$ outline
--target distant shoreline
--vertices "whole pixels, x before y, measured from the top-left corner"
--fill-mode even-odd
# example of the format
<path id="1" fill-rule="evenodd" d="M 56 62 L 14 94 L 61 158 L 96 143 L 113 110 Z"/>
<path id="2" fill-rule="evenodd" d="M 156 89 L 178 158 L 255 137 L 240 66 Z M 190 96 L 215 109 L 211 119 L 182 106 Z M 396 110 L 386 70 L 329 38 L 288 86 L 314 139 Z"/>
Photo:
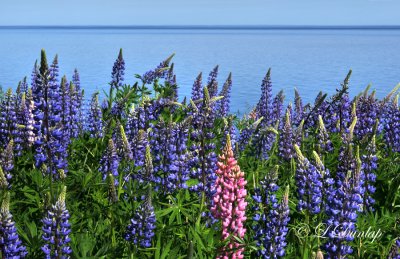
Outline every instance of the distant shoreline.
<path id="1" fill-rule="evenodd" d="M 400 25 L 388 25 L 374 26 L 370 25 L 360 26 L 282 26 L 276 25 L 272 26 L 258 25 L 245 26 L 237 25 L 147 25 L 133 26 L 129 25 L 123 26 L 99 25 L 93 26 L 89 25 L 81 26 L 68 26 L 64 25 L 50 26 L 23 26 L 19 25 L 17 26 L 0 26 L 0 30 L 3 29 L 61 29 L 59 30 L 68 29 L 78 30 L 83 29 L 106 30 L 120 29 L 118 30 L 190 30 L 400 30 Z"/>

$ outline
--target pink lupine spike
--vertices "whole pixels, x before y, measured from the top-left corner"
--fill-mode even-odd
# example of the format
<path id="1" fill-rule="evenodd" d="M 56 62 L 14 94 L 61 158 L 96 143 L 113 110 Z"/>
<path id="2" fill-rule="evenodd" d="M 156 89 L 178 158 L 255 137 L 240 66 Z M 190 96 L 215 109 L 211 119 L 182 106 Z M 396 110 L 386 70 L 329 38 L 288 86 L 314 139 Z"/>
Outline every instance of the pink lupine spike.
<path id="1" fill-rule="evenodd" d="M 245 211 L 247 204 L 245 200 L 247 193 L 245 187 L 247 183 L 244 178 L 244 172 L 241 171 L 233 154 L 231 142 L 229 134 L 228 133 L 225 148 L 220 156 L 217 165 L 216 175 L 218 177 L 215 183 L 215 189 L 216 191 L 213 198 L 214 204 L 211 208 L 211 211 L 214 217 L 222 221 L 222 238 L 225 239 L 230 238 L 227 246 L 221 249 L 218 259 L 227 258 L 244 258 L 244 248 L 233 236 L 243 238 L 246 232 L 244 225 L 245 219 L 246 221 Z"/>

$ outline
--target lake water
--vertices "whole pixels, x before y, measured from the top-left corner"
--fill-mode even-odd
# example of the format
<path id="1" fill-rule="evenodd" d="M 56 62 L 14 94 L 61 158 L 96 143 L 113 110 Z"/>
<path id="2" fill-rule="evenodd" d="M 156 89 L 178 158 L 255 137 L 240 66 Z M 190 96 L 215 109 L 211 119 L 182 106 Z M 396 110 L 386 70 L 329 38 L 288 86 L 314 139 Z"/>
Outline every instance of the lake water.
<path id="1" fill-rule="evenodd" d="M 29 29 L 1 28 L 0 33 L 0 84 L 3 88 L 14 87 L 25 76 L 30 76 L 34 62 L 40 56 L 40 49 L 46 49 L 49 60 L 58 53 L 61 74 L 66 74 L 70 79 L 75 66 L 80 71 L 82 85 L 88 98 L 90 93 L 107 88 L 113 63 L 118 53 L 119 48 L 123 48 L 126 65 L 126 83 L 135 82 L 134 74 L 141 74 L 158 65 L 160 61 L 172 53 L 177 53 L 173 59 L 181 96 L 190 95 L 191 86 L 198 73 L 202 71 L 206 78 L 210 70 L 216 65 L 220 65 L 219 81 L 221 87 L 229 72 L 233 73 L 232 103 L 231 110 L 244 112 L 257 103 L 260 92 L 260 84 L 268 68 L 272 67 L 272 80 L 275 94 L 281 89 L 285 90 L 287 101 L 292 101 L 294 87 L 298 89 L 306 101 L 312 101 L 320 90 L 333 93 L 350 69 L 354 69 L 350 84 L 351 93 L 354 95 L 361 91 L 370 83 L 380 97 L 388 93 L 400 80 L 400 30 L 378 30 L 356 29 L 349 30 L 331 29 L 303 29 L 245 30 L 221 29 L 217 30 L 199 29 L 100 29 Z"/>

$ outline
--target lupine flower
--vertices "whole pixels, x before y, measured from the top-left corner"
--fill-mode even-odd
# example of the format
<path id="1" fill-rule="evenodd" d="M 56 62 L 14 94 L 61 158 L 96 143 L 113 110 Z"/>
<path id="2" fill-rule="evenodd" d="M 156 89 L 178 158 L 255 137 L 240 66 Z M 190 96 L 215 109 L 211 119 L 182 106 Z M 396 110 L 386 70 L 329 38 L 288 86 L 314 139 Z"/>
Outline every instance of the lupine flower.
<path id="1" fill-rule="evenodd" d="M 262 82 L 261 89 L 261 96 L 256 107 L 257 118 L 258 118 L 264 117 L 264 121 L 265 119 L 267 125 L 272 125 L 273 123 L 274 122 L 270 121 L 272 113 L 272 92 L 271 73 L 271 69 L 268 69 L 268 71 L 264 78 Z"/>
<path id="2" fill-rule="evenodd" d="M 135 137 L 134 141 L 132 142 L 132 146 L 133 158 L 135 166 L 144 168 L 145 165 L 146 149 L 149 144 L 148 143 L 148 138 L 147 133 L 143 130 L 139 130 L 138 134 Z M 136 178 L 135 174 L 132 178 Z M 137 176 L 140 179 L 139 175 Z"/>
<path id="3" fill-rule="evenodd" d="M 224 97 L 222 99 L 218 101 L 217 106 L 218 112 L 218 116 L 223 117 L 227 116 L 229 112 L 230 106 L 230 95 L 232 84 L 232 80 L 231 78 L 232 74 L 230 73 L 219 95 Z"/>
<path id="4" fill-rule="evenodd" d="M 132 153 L 131 146 L 126 136 L 124 128 L 120 123 L 118 120 L 115 129 L 114 127 L 113 140 L 115 144 L 117 154 L 120 160 L 123 158 L 127 160 L 128 161 L 133 159 L 133 155 Z"/>
<path id="5" fill-rule="evenodd" d="M 0 156 L 0 167 L 2 167 L 4 176 L 6 177 L 8 183 L 11 180 L 12 176 L 10 172 L 13 170 L 14 166 L 14 152 L 13 150 L 14 144 L 13 140 L 10 140 L 5 149 L 6 150 L 3 150 Z"/>
<path id="6" fill-rule="evenodd" d="M 217 82 L 218 72 L 219 66 L 218 65 L 214 67 L 214 68 L 210 73 L 208 77 L 207 88 L 208 89 L 210 98 L 212 98 L 216 96 L 218 92 L 218 80 Z"/>
<path id="7" fill-rule="evenodd" d="M 75 91 L 77 95 L 76 94 L 77 112 L 78 112 L 76 116 L 77 116 L 78 125 L 77 125 L 79 134 L 81 132 L 83 128 L 83 124 L 82 120 L 83 120 L 82 108 L 84 100 L 84 92 L 85 91 L 81 90 L 81 85 L 79 73 L 77 69 L 75 69 L 72 78 L 72 82 L 75 87 Z"/>
<path id="8" fill-rule="evenodd" d="M 365 94 L 359 97 L 357 103 L 356 111 L 358 122 L 354 130 L 354 134 L 360 139 L 369 134 L 373 134 L 374 125 L 375 125 L 379 110 L 378 104 L 374 92 L 370 95 Z"/>
<path id="9" fill-rule="evenodd" d="M 388 259 L 400 259 L 400 238 L 397 238 L 391 249 L 389 254 Z"/>
<path id="10" fill-rule="evenodd" d="M 253 218 L 254 222 L 253 229 L 255 232 L 255 236 L 256 244 L 259 249 L 256 254 L 262 258 L 277 258 L 285 256 L 286 237 L 288 230 L 287 225 L 290 219 L 289 216 L 289 211 L 288 200 L 289 190 L 287 186 L 281 202 L 279 204 L 275 194 L 280 187 L 276 184 L 277 179 L 278 165 L 260 182 L 260 187 L 255 188 L 255 194 L 253 195 L 253 199 L 256 203 L 252 210 L 256 212 Z"/>
<path id="11" fill-rule="evenodd" d="M 4 190 L 5 190 L 9 188 L 9 183 L 7 179 L 12 177 L 10 176 L 12 175 L 5 175 L 3 171 L 1 164 L 0 167 L 0 188 Z"/>
<path id="12" fill-rule="evenodd" d="M 152 246 L 152 240 L 155 234 L 154 232 L 156 228 L 155 223 L 156 225 L 156 219 L 154 211 L 154 207 L 152 206 L 151 195 L 151 189 L 152 188 L 148 187 L 149 191 L 145 198 L 143 202 L 134 213 L 133 217 L 130 221 L 130 223 L 127 227 L 127 230 L 125 235 L 125 239 L 130 242 L 134 244 L 143 248 L 148 248 Z"/>
<path id="13" fill-rule="evenodd" d="M 124 80 L 125 68 L 125 62 L 123 58 L 122 49 L 120 49 L 118 57 L 114 63 L 111 75 L 112 79 L 110 83 L 111 87 L 114 88 L 119 89 L 117 88 L 121 87 Z"/>
<path id="14" fill-rule="evenodd" d="M 69 132 L 69 137 L 72 138 L 77 138 L 80 132 L 81 125 L 80 116 L 80 109 L 79 102 L 78 97 L 79 99 L 79 94 L 74 84 L 71 81 L 69 89 L 69 113 L 71 124 L 71 126 Z"/>
<path id="15" fill-rule="evenodd" d="M 213 197 L 214 202 L 211 208 L 211 211 L 214 217 L 222 221 L 222 239 L 225 240 L 231 237 L 227 246 L 221 249 L 219 256 L 216 258 L 244 258 L 244 249 L 232 236 L 243 238 L 246 232 L 246 228 L 243 225 L 246 219 L 245 212 L 247 204 L 245 200 L 247 193 L 245 187 L 247 183 L 244 178 L 244 172 L 242 172 L 234 157 L 229 134 L 228 134 L 225 148 L 219 158 L 217 172 L 216 170 L 217 178 L 215 185 L 216 192 Z"/>
<path id="16" fill-rule="evenodd" d="M 386 143 L 387 146 L 394 152 L 400 152 L 400 110 L 398 106 L 398 94 L 395 98 L 386 105 L 385 110 L 383 117 L 384 129 L 384 136 Z"/>
<path id="17" fill-rule="evenodd" d="M 163 61 L 153 70 L 148 71 L 140 77 L 145 84 L 151 84 L 157 79 L 161 78 L 165 78 L 168 74 L 168 70 L 169 64 L 175 54 L 173 54 Z"/>
<path id="18" fill-rule="evenodd" d="M 323 188 L 321 188 L 322 194 L 322 200 L 323 206 L 322 206 L 324 210 L 327 210 L 327 203 L 332 201 L 327 199 L 331 199 L 335 194 L 336 189 L 335 188 L 335 182 L 333 178 L 331 176 L 329 169 L 325 167 L 319 155 L 316 151 L 313 151 L 313 156 L 315 161 L 314 163 L 316 168 L 322 179 Z"/>
<path id="19" fill-rule="evenodd" d="M 190 135 L 193 143 L 190 149 L 192 153 L 192 159 L 190 163 L 192 170 L 192 178 L 199 180 L 199 183 L 191 187 L 191 190 L 200 193 L 204 191 L 207 197 L 211 199 L 214 192 L 213 188 L 216 177 L 215 173 L 217 160 L 217 156 L 215 152 L 216 147 L 214 141 L 215 136 L 212 130 L 214 126 L 214 118 L 212 111 L 212 105 L 207 87 L 204 88 L 204 94 L 203 103 L 200 110 L 197 110 L 193 105 L 192 109 L 194 110 L 192 124 L 193 129 Z"/>
<path id="20" fill-rule="evenodd" d="M 114 143 L 112 139 L 109 139 L 108 145 L 107 148 L 100 161 L 100 166 L 99 170 L 103 175 L 103 180 L 106 180 L 107 176 L 111 173 L 115 178 L 118 178 L 119 174 L 118 173 L 119 161 Z M 118 180 L 116 179 L 115 180 L 115 184 L 117 187 L 118 183 Z"/>
<path id="21" fill-rule="evenodd" d="M 10 195 L 11 194 L 7 193 L 4 198 L 0 211 L 0 246 L 2 257 L 7 259 L 12 258 L 25 258 L 27 254 L 26 247 L 22 245 L 22 243 L 17 232 L 17 228 L 15 226 L 15 222 L 13 221 L 13 217 L 9 210 L 10 199 Z"/>
<path id="22" fill-rule="evenodd" d="M 299 147 L 295 143 L 294 148 L 296 152 L 296 175 L 295 175 L 297 190 L 298 198 L 298 202 L 297 209 L 300 211 L 306 210 L 311 214 L 316 214 L 320 213 L 321 209 L 322 197 L 322 177 L 320 173 L 312 163 L 305 157 L 303 155 Z"/>
<path id="23" fill-rule="evenodd" d="M 366 149 L 366 154 L 362 156 L 363 173 L 361 177 L 363 181 L 364 194 L 363 199 L 364 208 L 368 211 L 373 211 L 373 205 L 375 201 L 372 196 L 375 192 L 375 188 L 374 184 L 376 179 L 375 171 L 377 170 L 378 166 L 378 162 L 375 140 L 375 135 L 374 135 L 368 145 Z"/>
<path id="24" fill-rule="evenodd" d="M 187 163 L 188 163 L 187 149 L 186 147 L 188 139 L 188 121 L 179 124 L 173 123 L 167 123 L 162 120 L 154 126 L 150 132 L 150 136 L 153 156 L 154 157 L 153 161 L 155 176 L 155 181 L 162 191 L 166 193 L 171 193 L 181 187 L 186 187 L 186 183 L 190 169 Z"/>
<path id="25" fill-rule="evenodd" d="M 90 137 L 95 138 L 102 138 L 103 136 L 103 128 L 102 113 L 98 100 L 98 92 L 97 92 L 92 95 L 92 100 L 91 100 L 89 113 L 88 120 L 88 129 L 90 133 Z"/>
<path id="26" fill-rule="evenodd" d="M 271 120 L 270 125 L 274 125 L 272 124 L 279 120 L 280 120 L 282 112 L 284 97 L 283 91 L 282 90 L 274 97 L 272 105 L 272 113 L 270 117 Z"/>
<path id="27" fill-rule="evenodd" d="M 342 258 L 347 255 L 352 253 L 353 249 L 346 243 L 354 238 L 347 232 L 354 231 L 356 227 L 357 213 L 362 211 L 363 201 L 363 192 L 361 175 L 362 173 L 362 167 L 358 149 L 354 157 L 351 141 L 352 141 L 353 132 L 357 117 L 355 117 L 345 138 L 345 144 L 346 148 L 342 151 L 339 160 L 339 164 L 335 179 L 335 188 L 329 187 L 327 194 L 326 214 L 328 215 L 327 224 L 332 226 L 328 232 L 328 240 L 323 247 L 327 254 L 327 258 Z"/>
<path id="28" fill-rule="evenodd" d="M 293 124 L 297 126 L 301 123 L 300 122 L 304 119 L 304 109 L 301 97 L 296 88 L 295 90 L 295 107 L 293 116 L 294 118 Z"/>
<path id="29" fill-rule="evenodd" d="M 223 132 L 224 132 L 223 136 L 230 135 L 230 138 L 233 150 L 236 150 L 237 139 L 237 135 L 235 126 L 233 123 L 233 118 L 229 118 L 227 119 L 225 118 L 223 119 L 224 123 L 224 127 Z M 226 139 L 224 136 L 221 141 L 221 147 L 224 147 L 226 144 Z"/>
<path id="30" fill-rule="evenodd" d="M 197 77 L 192 87 L 191 96 L 191 100 L 196 103 L 198 109 L 200 109 L 201 104 L 200 99 L 204 98 L 203 97 L 202 84 L 202 73 L 200 73 Z"/>
<path id="31" fill-rule="evenodd" d="M 278 150 L 279 148 L 279 154 L 284 160 L 289 161 L 294 155 L 293 143 L 294 139 L 291 120 L 290 111 L 291 110 L 287 109 L 285 119 L 285 123 L 281 132 L 280 131 L 279 144 Z"/>
<path id="32" fill-rule="evenodd" d="M 28 99 L 25 94 L 26 93 L 23 93 L 20 105 L 20 107 L 17 114 L 17 120 L 18 128 L 20 133 L 20 137 L 22 141 L 22 145 L 26 148 L 30 147 L 33 143 L 34 142 L 33 123 L 34 123 L 32 109 L 33 111 L 34 105 L 33 101 L 31 98 L 31 92 L 29 89 L 28 95 Z"/>
<path id="33" fill-rule="evenodd" d="M 321 115 L 318 115 L 318 127 L 316 139 L 317 139 L 318 145 L 319 154 L 323 154 L 321 153 L 324 152 L 329 153 L 333 151 L 333 145 L 330 139 Z"/>
<path id="34" fill-rule="evenodd" d="M 277 129 L 279 121 L 278 120 L 275 126 L 276 127 L 264 127 L 262 126 L 266 124 L 260 123 L 253 135 L 251 144 L 254 150 L 254 155 L 259 159 L 264 160 L 268 160 L 269 156 L 269 153 L 273 145 L 276 140 L 276 136 L 278 133 Z"/>
<path id="35" fill-rule="evenodd" d="M 43 233 L 42 237 L 45 242 L 46 243 L 42 246 L 42 250 L 45 254 L 45 258 L 70 258 L 69 255 L 72 251 L 68 244 L 71 240 L 70 241 L 69 235 L 71 231 L 71 227 L 69 223 L 69 218 L 70 216 L 65 204 L 66 192 L 66 187 L 64 187 L 56 203 L 46 212 L 46 217 L 42 220 L 43 224 L 43 228 L 42 226 Z"/>
<path id="36" fill-rule="evenodd" d="M 0 144 L 3 148 L 8 144 L 11 139 L 14 139 L 14 141 L 17 141 L 18 146 L 21 142 L 17 128 L 17 119 L 13 94 L 11 89 L 8 89 L 7 93 L 6 93 L 5 97 L 0 106 Z"/>

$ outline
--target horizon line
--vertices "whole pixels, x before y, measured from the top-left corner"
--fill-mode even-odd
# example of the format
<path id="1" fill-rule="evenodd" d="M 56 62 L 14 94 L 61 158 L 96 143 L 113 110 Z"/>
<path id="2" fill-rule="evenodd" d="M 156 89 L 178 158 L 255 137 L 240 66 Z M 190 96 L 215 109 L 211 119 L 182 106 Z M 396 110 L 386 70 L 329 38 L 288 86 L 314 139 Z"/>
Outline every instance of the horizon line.
<path id="1" fill-rule="evenodd" d="M 179 29 L 195 29 L 202 30 L 200 29 L 214 30 L 252 30 L 297 30 L 306 29 L 310 30 L 314 29 L 316 30 L 321 29 L 344 30 L 359 29 L 372 30 L 383 29 L 396 30 L 400 29 L 400 25 L 0 25 L 0 29 L 139 29 L 172 29 L 170 30 Z"/>

